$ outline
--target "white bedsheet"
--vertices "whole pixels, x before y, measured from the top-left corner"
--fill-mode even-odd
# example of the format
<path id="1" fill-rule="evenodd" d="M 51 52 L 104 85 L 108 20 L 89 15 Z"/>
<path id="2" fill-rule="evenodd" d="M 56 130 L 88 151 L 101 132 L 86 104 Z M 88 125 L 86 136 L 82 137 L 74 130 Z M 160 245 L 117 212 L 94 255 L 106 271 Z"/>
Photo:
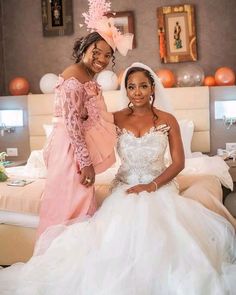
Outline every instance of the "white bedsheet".
<path id="1" fill-rule="evenodd" d="M 185 159 L 185 167 L 181 174 L 182 175 L 207 174 L 211 175 L 215 175 L 220 181 L 222 185 L 232 190 L 233 190 L 233 182 L 228 170 L 230 169 L 223 159 L 218 156 L 211 157 L 200 154 L 195 154 L 193 158 Z M 28 162 L 26 166 L 8 168 L 7 172 L 10 177 L 25 178 L 30 179 L 42 178 L 46 177 L 46 168 L 42 160 L 42 155 L 41 151 L 34 151 L 31 155 Z M 0 223 L 5 223 L 29 227 L 37 227 L 38 223 L 38 216 L 34 216 L 25 214 L 20 214 L 12 212 L 0 211 Z M 96 184 L 109 184 L 114 178 L 116 174 L 119 167 L 119 160 L 118 162 L 106 171 L 100 174 L 96 175 Z"/>
<path id="2" fill-rule="evenodd" d="M 208 174 L 217 176 L 221 182 L 223 186 L 224 186 L 232 190 L 233 188 L 233 182 L 228 170 L 229 170 L 229 167 L 221 157 L 217 156 L 210 157 L 201 153 L 194 153 L 192 158 L 185 159 L 185 169 L 180 173 L 184 175 L 195 174 Z M 29 178 L 29 179 L 46 178 L 47 173 L 45 165 L 43 159 L 42 150 L 32 151 L 32 152 L 25 166 L 6 168 L 7 172 L 10 177 Z M 110 168 L 106 171 L 100 174 L 96 175 L 96 184 L 109 184 L 114 178 L 116 174 L 120 164 L 119 158 L 117 156 L 117 163 Z"/>
<path id="3" fill-rule="evenodd" d="M 221 157 L 217 156 L 210 157 L 208 156 L 202 156 L 200 157 L 185 159 L 185 167 L 181 173 L 182 175 L 199 174 L 204 174 L 215 175 L 220 181 L 222 185 L 232 190 L 233 190 L 233 181 L 231 176 L 229 173 L 229 167 Z"/>
<path id="4" fill-rule="evenodd" d="M 37 228 L 39 223 L 39 216 L 35 215 L 18 213 L 14 212 L 4 211 L 0 210 L 0 223 L 3 224 L 13 225 L 27 227 L 33 228 Z"/>

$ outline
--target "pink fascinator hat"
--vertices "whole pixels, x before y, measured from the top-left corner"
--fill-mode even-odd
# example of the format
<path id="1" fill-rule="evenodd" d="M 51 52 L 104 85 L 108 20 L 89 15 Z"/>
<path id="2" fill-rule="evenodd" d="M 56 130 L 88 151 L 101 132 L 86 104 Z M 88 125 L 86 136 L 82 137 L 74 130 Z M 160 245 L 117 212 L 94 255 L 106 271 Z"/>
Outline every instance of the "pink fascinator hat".
<path id="1" fill-rule="evenodd" d="M 118 50 L 121 55 L 125 56 L 128 51 L 132 49 L 133 38 L 133 34 L 129 33 L 122 34 L 114 25 L 114 18 L 110 17 L 108 18 L 106 15 L 110 10 L 111 3 L 104 0 L 88 0 L 89 6 L 89 11 L 82 14 L 85 19 L 85 23 L 87 27 L 91 32 L 95 31 L 100 34 L 103 39 L 110 45 L 114 52 Z"/>

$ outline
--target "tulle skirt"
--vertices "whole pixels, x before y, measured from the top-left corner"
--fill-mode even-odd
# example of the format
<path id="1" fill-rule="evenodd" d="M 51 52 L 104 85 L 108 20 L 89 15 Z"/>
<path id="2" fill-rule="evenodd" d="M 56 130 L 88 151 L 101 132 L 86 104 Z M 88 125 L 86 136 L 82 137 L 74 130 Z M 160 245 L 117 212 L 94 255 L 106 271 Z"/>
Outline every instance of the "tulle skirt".
<path id="1" fill-rule="evenodd" d="M 233 227 L 226 219 L 204 207 L 196 201 L 184 198 L 179 195 L 173 182 L 152 193 L 143 192 L 138 195 L 128 195 L 125 191 L 129 185 L 118 186 L 104 202 L 102 206 L 91 219 L 65 226 L 50 227 L 39 239 L 34 255 L 28 263 L 15 265 L 0 271 L 0 294 L 43 295 L 165 295 L 209 295 L 236 294 L 236 246 L 235 231 Z M 52 240 L 56 232 L 62 233 Z"/>

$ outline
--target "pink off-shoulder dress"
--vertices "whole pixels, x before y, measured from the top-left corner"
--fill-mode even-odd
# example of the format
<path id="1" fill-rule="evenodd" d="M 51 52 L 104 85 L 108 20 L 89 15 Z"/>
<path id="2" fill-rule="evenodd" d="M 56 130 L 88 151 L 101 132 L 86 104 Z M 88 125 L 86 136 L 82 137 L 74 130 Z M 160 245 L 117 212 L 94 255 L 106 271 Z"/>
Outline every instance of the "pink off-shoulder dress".
<path id="1" fill-rule="evenodd" d="M 55 91 L 55 100 L 54 111 L 55 121 L 53 130 L 44 149 L 44 156 L 48 171 L 48 174 L 40 211 L 40 223 L 37 231 L 38 236 L 47 229 L 51 225 L 63 224 L 72 219 L 93 215 L 97 208 L 93 186 L 86 187 L 80 183 L 80 170 L 84 167 L 93 164 L 96 173 L 102 172 L 111 166 L 115 162 L 114 147 L 116 143 L 116 130 L 113 121 L 113 115 L 107 112 L 101 90 L 98 84 L 92 81 L 81 84 L 77 79 L 72 78 L 65 80 L 60 75 Z"/>

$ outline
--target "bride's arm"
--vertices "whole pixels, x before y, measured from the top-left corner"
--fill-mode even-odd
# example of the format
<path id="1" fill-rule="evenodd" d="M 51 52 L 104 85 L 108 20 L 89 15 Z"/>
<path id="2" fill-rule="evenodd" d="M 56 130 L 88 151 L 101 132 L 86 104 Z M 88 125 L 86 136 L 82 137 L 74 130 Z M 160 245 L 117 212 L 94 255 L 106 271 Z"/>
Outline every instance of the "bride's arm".
<path id="1" fill-rule="evenodd" d="M 169 145 L 172 162 L 170 166 L 166 168 L 166 169 L 163 173 L 153 180 L 156 184 L 158 188 L 172 180 L 175 177 L 184 169 L 184 164 L 185 160 L 183 145 L 181 137 L 180 129 L 177 121 L 174 116 L 170 115 L 168 119 L 168 124 L 170 127 L 168 138 L 169 138 Z"/>

